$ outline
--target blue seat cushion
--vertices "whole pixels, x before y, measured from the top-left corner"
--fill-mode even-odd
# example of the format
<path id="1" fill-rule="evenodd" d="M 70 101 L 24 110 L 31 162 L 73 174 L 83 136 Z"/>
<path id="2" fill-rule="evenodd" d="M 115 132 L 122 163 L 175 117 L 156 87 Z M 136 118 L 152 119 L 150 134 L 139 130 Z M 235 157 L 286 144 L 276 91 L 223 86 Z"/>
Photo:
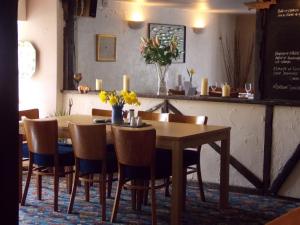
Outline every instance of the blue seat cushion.
<path id="1" fill-rule="evenodd" d="M 23 143 L 22 146 L 22 157 L 25 158 L 29 158 L 29 151 L 27 143 Z"/>
<path id="2" fill-rule="evenodd" d="M 80 173 L 85 174 L 97 173 L 101 173 L 102 169 L 102 161 L 100 160 L 95 160 L 79 159 L 79 163 L 80 165 L 79 169 Z M 110 149 L 107 153 L 106 170 L 107 173 L 111 173 L 119 171 L 118 170 L 117 161 L 116 156 L 114 151 L 110 151 Z"/>
<path id="3" fill-rule="evenodd" d="M 172 158 L 171 151 L 167 150 L 159 149 L 156 150 L 155 169 L 155 178 L 158 179 L 166 178 L 172 175 Z M 146 180 L 150 179 L 150 167 L 144 167 L 128 166 L 124 166 L 124 171 L 125 179 L 130 179 L 128 180 L 137 179 L 142 179 Z"/>
<path id="4" fill-rule="evenodd" d="M 183 163 L 184 167 L 187 167 L 192 165 L 199 164 L 200 157 L 198 152 L 194 150 L 185 149 L 183 152 Z"/>
<path id="5" fill-rule="evenodd" d="M 67 144 L 59 144 L 58 147 L 58 152 L 59 166 L 73 166 L 74 164 L 74 155 L 73 150 L 71 145 Z M 50 167 L 54 166 L 54 156 L 52 155 L 44 154 L 40 154 L 34 153 L 33 156 L 33 163 L 38 165 L 41 166 Z"/>

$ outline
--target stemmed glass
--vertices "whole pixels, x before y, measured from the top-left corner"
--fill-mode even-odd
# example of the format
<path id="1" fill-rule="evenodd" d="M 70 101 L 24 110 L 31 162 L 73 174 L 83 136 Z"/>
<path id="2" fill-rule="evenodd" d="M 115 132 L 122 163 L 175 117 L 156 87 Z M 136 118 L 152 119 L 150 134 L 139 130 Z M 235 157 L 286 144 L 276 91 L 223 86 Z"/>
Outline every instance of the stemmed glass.
<path id="1" fill-rule="evenodd" d="M 246 83 L 245 86 L 245 90 L 247 94 L 246 93 L 247 98 L 249 98 L 252 87 L 252 84 L 250 83 Z"/>
<path id="2" fill-rule="evenodd" d="M 214 82 L 211 86 L 212 91 L 215 92 L 218 86 L 218 83 L 216 82 Z"/>
<path id="3" fill-rule="evenodd" d="M 75 82 L 75 88 L 77 89 L 79 85 L 79 83 L 82 79 L 82 74 L 80 73 L 75 73 L 73 77 L 73 79 Z"/>

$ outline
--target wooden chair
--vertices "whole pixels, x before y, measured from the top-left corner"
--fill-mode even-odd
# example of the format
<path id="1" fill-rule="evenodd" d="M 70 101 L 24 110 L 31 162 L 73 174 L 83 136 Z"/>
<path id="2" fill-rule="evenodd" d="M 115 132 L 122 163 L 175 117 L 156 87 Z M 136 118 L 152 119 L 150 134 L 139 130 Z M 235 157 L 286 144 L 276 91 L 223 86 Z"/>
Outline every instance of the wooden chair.
<path id="1" fill-rule="evenodd" d="M 170 176 L 171 172 L 171 158 L 165 158 L 165 155 L 160 151 L 156 150 L 155 146 L 156 144 L 156 133 L 155 129 L 151 128 L 136 129 L 113 126 L 112 129 L 115 142 L 116 152 L 118 163 L 119 172 L 118 177 L 118 182 L 113 209 L 111 217 L 111 222 L 116 221 L 122 187 L 132 190 L 142 191 L 151 189 L 151 195 L 152 223 L 153 225 L 157 224 L 156 217 L 156 198 L 155 189 L 160 188 L 165 186 L 165 184 L 155 186 L 155 179 L 162 179 Z M 128 184 L 128 182 L 133 180 L 144 181 L 150 181 L 150 188 L 142 182 Z"/>
<path id="2" fill-rule="evenodd" d="M 92 108 L 92 116 L 96 116 L 111 117 L 112 115 L 112 111 L 110 110 L 106 110 L 102 109 Z M 107 189 L 108 189 L 107 193 L 107 197 L 110 198 L 111 198 L 112 185 L 113 179 L 114 181 L 113 174 L 114 173 L 108 173 L 108 185 Z M 108 150 L 115 152 L 113 143 L 108 145 Z M 90 184 L 92 185 L 93 183 L 91 182 Z"/>
<path id="3" fill-rule="evenodd" d="M 107 110 L 92 108 L 92 115 L 95 116 L 99 116 L 110 117 L 112 116 L 112 112 L 111 110 Z"/>
<path id="4" fill-rule="evenodd" d="M 186 191 L 186 185 L 187 175 L 193 173 L 197 172 L 198 183 L 200 191 L 201 200 L 205 202 L 205 198 L 202 179 L 201 173 L 200 158 L 201 146 L 198 146 L 197 149 L 185 149 L 183 153 L 183 157 L 184 173 L 185 173 L 184 180 L 184 191 Z M 206 125 L 207 123 L 208 118 L 205 116 L 187 116 L 176 114 L 169 114 L 169 122 L 189 123 Z M 191 167 L 195 165 L 197 166 L 195 167 Z"/>
<path id="5" fill-rule="evenodd" d="M 64 167 L 67 166 L 69 167 L 74 166 L 74 157 L 72 147 L 68 146 L 58 145 L 57 141 L 58 137 L 58 129 L 57 120 L 26 119 L 23 119 L 26 137 L 28 142 L 29 156 L 29 165 L 27 177 L 23 195 L 21 201 L 21 205 L 25 205 L 26 198 L 28 191 L 31 178 L 32 174 L 36 174 L 40 179 L 37 180 L 38 186 L 37 191 L 38 199 L 41 200 L 42 196 L 42 175 L 50 175 L 54 176 L 54 211 L 58 211 L 58 200 L 59 178 L 60 176 L 64 176 L 67 174 L 73 173 L 73 171 L 65 172 Z M 53 170 L 48 170 L 49 166 L 53 168 Z"/>
<path id="6" fill-rule="evenodd" d="M 144 120 L 152 120 L 157 121 L 166 122 L 168 121 L 168 117 L 169 113 L 158 113 L 143 111 L 138 111 L 138 116 L 139 116 Z"/>
<path id="7" fill-rule="evenodd" d="M 39 109 L 35 108 L 33 109 L 23 110 L 19 111 L 19 121 L 22 120 L 22 117 L 25 117 L 29 119 L 38 119 L 39 117 Z M 28 160 L 29 156 L 28 146 L 27 144 L 25 135 L 23 135 L 22 151 L 22 155 L 23 161 Z"/>
<path id="8" fill-rule="evenodd" d="M 117 171 L 117 162 L 114 154 L 110 154 L 113 152 L 107 151 L 106 138 L 106 126 L 97 124 L 91 125 L 81 125 L 70 123 L 69 128 L 74 151 L 75 159 L 75 178 L 73 182 L 72 192 L 68 209 L 68 213 L 72 212 L 77 186 L 80 179 L 86 182 L 99 182 L 100 203 L 102 206 L 102 221 L 106 221 L 106 198 L 105 194 L 106 190 L 106 172 L 112 173 Z M 89 176 L 92 174 L 99 174 L 99 180 L 95 180 L 93 176 Z"/>

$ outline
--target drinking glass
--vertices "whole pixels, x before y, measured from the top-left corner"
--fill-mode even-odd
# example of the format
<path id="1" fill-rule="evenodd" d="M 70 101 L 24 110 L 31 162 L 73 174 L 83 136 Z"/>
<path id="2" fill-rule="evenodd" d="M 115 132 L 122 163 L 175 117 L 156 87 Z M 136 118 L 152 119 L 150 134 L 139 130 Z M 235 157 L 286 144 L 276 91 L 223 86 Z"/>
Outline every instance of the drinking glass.
<path id="1" fill-rule="evenodd" d="M 246 83 L 245 86 L 245 90 L 247 94 L 246 95 L 248 98 L 250 95 L 250 94 L 252 87 L 251 83 Z"/>
<path id="2" fill-rule="evenodd" d="M 216 82 L 214 82 L 211 86 L 212 91 L 215 92 L 218 86 L 218 83 Z"/>

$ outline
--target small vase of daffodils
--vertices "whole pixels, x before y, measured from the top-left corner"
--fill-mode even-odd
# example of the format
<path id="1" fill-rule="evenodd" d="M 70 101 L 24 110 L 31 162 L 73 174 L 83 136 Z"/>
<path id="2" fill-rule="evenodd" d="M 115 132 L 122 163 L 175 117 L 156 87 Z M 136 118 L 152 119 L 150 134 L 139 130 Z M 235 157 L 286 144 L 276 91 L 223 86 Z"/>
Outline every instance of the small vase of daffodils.
<path id="1" fill-rule="evenodd" d="M 196 93 L 196 87 L 193 87 L 192 83 L 192 79 L 195 73 L 195 70 L 193 69 L 187 69 L 189 68 L 186 69 L 189 77 L 189 81 L 185 81 L 184 84 L 185 95 L 192 96 L 190 95 L 195 95 Z"/>
<path id="2" fill-rule="evenodd" d="M 112 116 L 111 120 L 112 124 L 122 124 L 123 122 L 123 108 L 125 104 L 134 105 L 139 106 L 140 104 L 137 97 L 136 93 L 132 91 L 119 91 L 121 92 L 113 91 L 109 91 L 111 92 L 106 91 L 102 91 L 99 93 L 99 97 L 101 101 L 102 102 L 111 104 L 112 108 Z"/>

